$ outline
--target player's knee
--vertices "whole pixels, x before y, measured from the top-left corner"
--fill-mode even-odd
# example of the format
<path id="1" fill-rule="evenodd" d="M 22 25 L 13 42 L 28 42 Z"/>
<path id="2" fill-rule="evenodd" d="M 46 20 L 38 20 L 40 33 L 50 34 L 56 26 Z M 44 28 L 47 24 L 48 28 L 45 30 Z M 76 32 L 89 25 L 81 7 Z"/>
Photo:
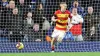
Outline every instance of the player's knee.
<path id="1" fill-rule="evenodd" d="M 55 39 L 56 38 L 52 38 L 51 41 L 54 41 Z"/>
<path id="2" fill-rule="evenodd" d="M 60 42 L 63 40 L 60 38 L 58 38 L 57 41 Z"/>
<path id="3" fill-rule="evenodd" d="M 57 42 L 61 42 L 63 40 L 57 40 Z"/>

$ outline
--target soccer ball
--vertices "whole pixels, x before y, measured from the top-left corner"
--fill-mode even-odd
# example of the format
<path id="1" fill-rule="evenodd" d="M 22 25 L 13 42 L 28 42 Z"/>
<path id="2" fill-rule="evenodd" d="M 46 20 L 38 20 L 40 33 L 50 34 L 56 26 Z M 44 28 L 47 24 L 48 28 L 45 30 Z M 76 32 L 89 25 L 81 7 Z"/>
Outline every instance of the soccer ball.
<path id="1" fill-rule="evenodd" d="M 23 43 L 19 42 L 16 44 L 16 48 L 19 50 L 23 49 L 24 47 Z"/>

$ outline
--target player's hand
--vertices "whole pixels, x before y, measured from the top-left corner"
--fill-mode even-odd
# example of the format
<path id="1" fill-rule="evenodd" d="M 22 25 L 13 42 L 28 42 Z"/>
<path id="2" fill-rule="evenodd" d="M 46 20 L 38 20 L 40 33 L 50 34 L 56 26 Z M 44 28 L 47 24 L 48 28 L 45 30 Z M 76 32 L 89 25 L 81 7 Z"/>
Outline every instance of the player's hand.
<path id="1" fill-rule="evenodd" d="M 52 20 L 55 22 L 58 20 L 56 19 Z"/>
<path id="2" fill-rule="evenodd" d="M 69 31 L 73 25 L 74 24 L 68 24 L 67 29 Z"/>
<path id="3" fill-rule="evenodd" d="M 52 21 L 56 22 L 57 20 L 55 16 L 53 16 L 52 19 Z"/>
<path id="4" fill-rule="evenodd" d="M 59 20 L 57 19 L 55 19 L 55 22 Z"/>

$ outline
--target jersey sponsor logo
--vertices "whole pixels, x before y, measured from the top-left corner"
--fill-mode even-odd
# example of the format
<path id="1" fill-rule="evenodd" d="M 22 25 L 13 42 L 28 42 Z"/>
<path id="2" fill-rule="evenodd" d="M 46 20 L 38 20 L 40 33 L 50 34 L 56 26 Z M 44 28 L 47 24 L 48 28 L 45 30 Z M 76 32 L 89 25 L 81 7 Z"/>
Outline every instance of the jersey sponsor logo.
<path id="1" fill-rule="evenodd" d="M 69 20 L 64 20 L 58 19 L 58 22 L 61 23 L 67 23 L 68 21 Z"/>
<path id="2" fill-rule="evenodd" d="M 69 16 L 69 14 L 57 14 L 57 17 L 62 18 L 68 18 Z"/>

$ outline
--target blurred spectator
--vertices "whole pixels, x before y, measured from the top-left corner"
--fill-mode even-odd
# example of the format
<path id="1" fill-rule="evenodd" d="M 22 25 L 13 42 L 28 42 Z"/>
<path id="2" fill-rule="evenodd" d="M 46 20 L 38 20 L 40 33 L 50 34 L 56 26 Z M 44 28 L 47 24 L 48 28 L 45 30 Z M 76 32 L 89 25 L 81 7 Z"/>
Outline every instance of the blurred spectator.
<path id="1" fill-rule="evenodd" d="M 13 8 L 15 8 L 15 1 L 9 1 L 9 4 L 6 4 L 6 7 L 2 7 L 1 9 L 1 13 L 5 14 L 9 13 L 12 13 Z M 3 15 L 5 16 L 7 15 Z"/>
<path id="2" fill-rule="evenodd" d="M 32 17 L 33 17 L 32 14 L 32 12 L 28 12 L 27 15 L 27 16 L 24 20 L 24 33 L 25 37 L 24 35 L 24 41 L 33 41 L 34 39 L 33 40 L 34 35 L 33 30 L 34 21 Z"/>
<path id="3" fill-rule="evenodd" d="M 15 8 L 15 1 L 9 1 L 9 4 L 6 5 L 6 7 L 2 7 L 1 10 L 2 17 L 3 16 L 8 16 L 5 14 L 9 13 L 7 14 L 12 13 L 13 8 Z"/>
<path id="4" fill-rule="evenodd" d="M 9 3 L 9 7 L 12 9 L 16 8 L 15 7 L 15 1 L 10 1 Z"/>
<path id="5" fill-rule="evenodd" d="M 31 7 L 28 3 L 27 5 L 27 1 L 26 3 L 25 0 L 19 0 L 19 4 L 17 1 L 17 7 L 19 10 L 19 15 L 23 16 L 24 18 L 25 16 L 29 10 L 30 11 L 31 11 Z"/>
<path id="6" fill-rule="evenodd" d="M 8 6 L 8 1 L 7 0 L 3 0 L 1 1 L 0 2 L 0 9 L 2 7 L 6 7 L 7 4 Z"/>
<path id="7" fill-rule="evenodd" d="M 7 30 L 8 29 L 7 25 L 8 27 L 8 20 L 10 19 L 7 19 L 11 16 L 7 16 L 12 13 L 12 9 L 15 8 L 15 2 L 14 1 L 10 1 L 8 5 L 6 7 L 2 7 L 0 11 L 1 11 L 1 13 L 0 17 L 1 15 L 0 20 L 0 28 L 3 30 Z"/>
<path id="8" fill-rule="evenodd" d="M 82 16 L 77 13 L 77 8 L 73 8 L 72 11 L 72 17 L 70 25 L 69 23 L 70 29 L 70 30 L 72 33 L 75 39 L 75 41 L 83 41 L 82 32 L 82 26 L 83 20 Z"/>
<path id="9" fill-rule="evenodd" d="M 5 28 L 3 22 L 4 24 L 4 19 L 7 18 L 3 16 L 7 14 L 4 14 L 4 13 L 3 9 L 7 7 L 5 6 L 9 4 L 8 3 L 7 0 L 0 0 L 0 37 L 2 37 L 6 36 L 5 32 L 6 32 Z"/>
<path id="10" fill-rule="evenodd" d="M 100 0 L 77 0 L 80 1 L 82 6 L 86 8 L 90 5 L 91 5 L 95 8 L 94 11 L 95 16 L 96 15 L 100 14 L 100 9 L 99 11 L 100 7 L 99 4 L 100 6 Z"/>
<path id="11" fill-rule="evenodd" d="M 35 10 L 35 8 L 36 8 L 38 4 L 42 3 L 41 0 L 31 0 L 31 5 L 33 10 Z"/>
<path id="12" fill-rule="evenodd" d="M 84 20 L 85 21 L 84 25 L 85 29 L 85 33 L 87 37 L 86 36 L 86 40 L 93 41 L 94 40 L 98 40 L 97 37 L 97 26 L 99 22 L 99 20 L 93 13 L 93 8 L 94 7 L 90 6 L 88 8 L 88 13 L 85 15 Z"/>
<path id="13" fill-rule="evenodd" d="M 43 7 L 45 7 L 46 1 L 47 0 L 41 0 L 42 4 L 43 2 Z"/>
<path id="14" fill-rule="evenodd" d="M 83 0 L 85 1 L 81 0 L 77 0 L 80 1 L 81 6 L 86 7 L 86 8 L 90 5 L 92 5 L 93 0 Z"/>
<path id="15" fill-rule="evenodd" d="M 47 20 L 47 18 L 43 17 L 44 21 L 43 23 L 42 30 L 49 30 L 50 28 L 50 24 Z"/>
<path id="16" fill-rule="evenodd" d="M 13 0 L 9 1 L 9 4 L 5 6 L 7 7 L 2 9 L 2 10 L 7 12 L 4 14 L 8 13 L 12 13 L 12 10 L 16 7 L 15 2 L 16 1 L 11 1 Z"/>
<path id="17" fill-rule="evenodd" d="M 48 22 L 46 17 L 44 17 L 45 15 L 44 16 L 44 11 L 43 4 L 42 3 L 38 3 L 37 8 L 35 10 L 35 17 L 34 21 L 36 22 L 33 22 L 39 24 L 39 30 L 40 34 L 43 34 L 39 37 L 43 37 L 44 40 L 47 30 L 47 27 L 48 29 L 50 25 L 49 22 Z M 44 28 L 45 25 L 46 28 Z"/>
<path id="18" fill-rule="evenodd" d="M 35 17 L 34 21 L 36 22 L 33 22 L 39 24 L 39 29 L 41 30 L 42 29 L 42 25 L 44 21 L 43 19 L 44 15 L 44 9 L 42 4 L 41 3 L 37 5 L 37 7 L 34 12 L 35 12 Z"/>
<path id="19" fill-rule="evenodd" d="M 25 2 L 27 5 L 31 5 L 32 0 L 25 0 Z"/>
<path id="20" fill-rule="evenodd" d="M 17 42 L 22 40 L 23 38 L 22 29 L 23 31 L 23 22 L 22 18 L 18 15 L 18 10 L 19 9 L 15 8 L 12 10 L 12 13 L 13 14 L 7 15 L 11 17 L 8 17 L 8 29 L 10 38 L 9 36 L 9 38 L 11 42 L 14 41 L 12 42 L 16 41 L 17 41 Z"/>
<path id="21" fill-rule="evenodd" d="M 77 8 L 78 14 L 82 16 L 84 16 L 84 11 L 82 7 L 80 6 L 78 1 L 74 1 L 72 6 L 71 6 L 69 10 L 70 10 L 71 13 L 73 8 Z"/>
<path id="22" fill-rule="evenodd" d="M 33 28 L 35 32 L 38 32 L 39 30 L 39 24 L 34 24 Z"/>
<path id="23" fill-rule="evenodd" d="M 44 20 L 42 28 L 42 32 L 43 36 L 41 37 L 45 38 L 46 36 L 46 34 L 50 28 L 50 24 L 48 20 L 46 19 L 48 18 L 44 18 Z M 45 39 L 44 38 L 44 40 L 45 40 Z"/>
<path id="24" fill-rule="evenodd" d="M 36 42 L 39 38 L 39 40 L 43 40 L 43 37 L 41 36 L 43 36 L 39 30 L 39 24 L 35 23 L 33 27 L 34 31 L 34 38 Z"/>
<path id="25" fill-rule="evenodd" d="M 95 9 L 94 8 L 94 13 L 95 15 L 99 15 L 100 13 L 100 0 L 92 0 L 92 4 Z"/>

